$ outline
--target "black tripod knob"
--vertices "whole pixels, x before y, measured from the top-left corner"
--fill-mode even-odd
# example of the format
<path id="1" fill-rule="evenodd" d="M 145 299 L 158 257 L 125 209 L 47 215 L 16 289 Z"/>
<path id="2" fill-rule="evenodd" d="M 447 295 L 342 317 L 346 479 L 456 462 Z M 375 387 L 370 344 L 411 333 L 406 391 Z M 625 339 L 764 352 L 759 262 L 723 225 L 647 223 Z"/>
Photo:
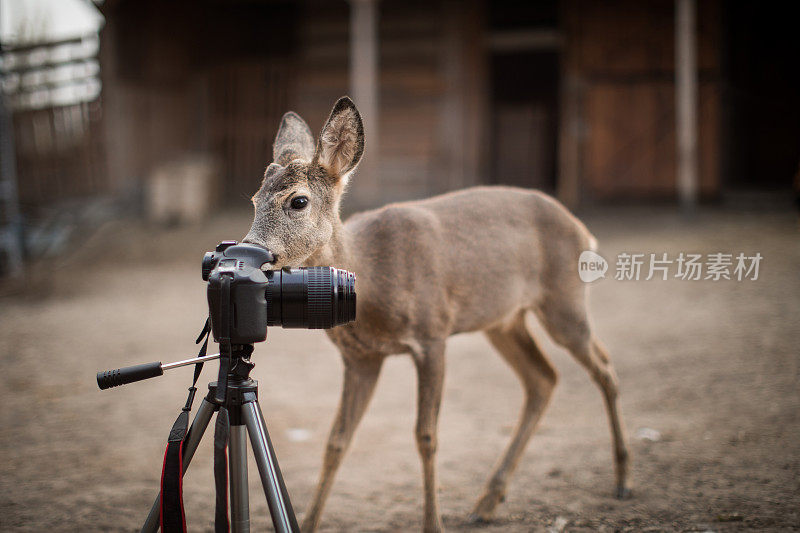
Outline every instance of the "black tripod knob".
<path id="1" fill-rule="evenodd" d="M 163 371 L 161 362 L 154 362 L 143 364 L 111 370 L 103 371 L 97 373 L 97 382 L 100 389 L 102 390 L 154 377 L 163 375 Z"/>

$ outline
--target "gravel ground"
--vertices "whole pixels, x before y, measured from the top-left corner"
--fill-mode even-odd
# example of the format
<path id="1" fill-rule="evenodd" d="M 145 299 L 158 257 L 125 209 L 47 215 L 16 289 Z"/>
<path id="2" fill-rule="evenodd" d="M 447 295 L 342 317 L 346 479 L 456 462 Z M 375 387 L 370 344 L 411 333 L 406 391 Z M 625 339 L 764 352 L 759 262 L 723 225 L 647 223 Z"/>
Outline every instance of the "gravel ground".
<path id="1" fill-rule="evenodd" d="M 442 508 L 446 529 L 477 531 L 682 531 L 795 530 L 800 528 L 800 356 L 800 295 L 798 222 L 794 213 L 750 213 L 708 210 L 688 219 L 665 209 L 611 209 L 587 214 L 584 219 L 600 241 L 602 255 L 613 260 L 619 252 L 761 253 L 763 257 L 758 281 L 616 281 L 611 277 L 594 283 L 590 303 L 596 330 L 609 349 L 621 380 L 623 414 L 630 432 L 634 497 L 626 502 L 613 499 L 611 445 L 600 395 L 584 371 L 531 321 L 562 377 L 553 400 L 524 457 L 492 524 L 470 527 L 466 518 L 490 471 L 510 437 L 523 396 L 513 374 L 478 333 L 450 339 L 445 394 L 441 415 L 439 464 Z M 249 213 L 228 213 L 202 227 L 161 230 L 126 221 L 105 225 L 72 254 L 33 268 L 28 280 L 0 285 L 0 381 L 4 404 L 0 417 L 0 528 L 4 531 L 133 531 L 139 528 L 156 493 L 166 435 L 184 399 L 192 375 L 189 367 L 141 384 L 100 392 L 94 383 L 96 370 L 155 360 L 170 361 L 194 355 L 193 340 L 205 317 L 205 287 L 199 276 L 201 253 L 223 238 L 240 238 L 249 226 Z M 415 380 L 411 360 L 398 356 L 387 361 L 375 397 L 338 476 L 322 520 L 322 531 L 413 531 L 421 527 L 421 473 L 414 440 Z M 261 383 L 261 403 L 298 516 L 308 507 L 339 395 L 342 364 L 323 332 L 271 330 L 269 341 L 256 347 L 254 376 Z M 213 530 L 213 492 L 210 437 L 205 439 L 185 479 L 186 508 L 191 532 Z M 268 529 L 267 509 L 251 456 L 250 477 L 254 530 Z M 216 365 L 208 365 L 201 380 L 213 380 Z"/>

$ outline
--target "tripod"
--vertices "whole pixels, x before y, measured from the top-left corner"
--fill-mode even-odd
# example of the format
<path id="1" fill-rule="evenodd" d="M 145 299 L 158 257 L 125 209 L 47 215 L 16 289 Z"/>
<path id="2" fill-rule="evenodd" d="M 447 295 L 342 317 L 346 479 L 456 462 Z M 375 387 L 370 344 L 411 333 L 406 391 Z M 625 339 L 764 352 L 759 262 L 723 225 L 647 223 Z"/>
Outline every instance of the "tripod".
<path id="1" fill-rule="evenodd" d="M 232 533 L 246 533 L 250 531 L 249 503 L 247 468 L 247 435 L 248 433 L 275 530 L 279 533 L 294 533 L 300 531 L 257 398 L 258 384 L 248 376 L 255 365 L 242 355 L 244 351 L 235 349 L 231 359 L 231 369 L 227 376 L 227 398 L 223 405 L 216 400 L 217 382 L 209 383 L 209 393 L 203 400 L 189 429 L 183 445 L 183 472 L 187 469 L 191 460 L 214 413 L 224 406 L 228 411 L 230 419 L 229 454 L 230 525 Z M 159 529 L 160 495 L 156 499 L 141 531 L 145 533 L 154 533 Z"/>

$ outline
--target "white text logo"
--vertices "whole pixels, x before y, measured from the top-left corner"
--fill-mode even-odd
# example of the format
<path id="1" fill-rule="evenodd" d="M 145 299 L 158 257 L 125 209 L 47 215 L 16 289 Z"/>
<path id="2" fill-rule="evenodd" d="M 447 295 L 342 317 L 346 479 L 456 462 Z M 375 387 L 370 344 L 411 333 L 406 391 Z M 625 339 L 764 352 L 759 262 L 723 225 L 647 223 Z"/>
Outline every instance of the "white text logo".
<path id="1" fill-rule="evenodd" d="M 604 277 L 608 267 L 607 261 L 601 256 L 593 251 L 588 250 L 582 252 L 579 258 L 578 267 L 579 276 L 582 281 L 588 283 Z"/>

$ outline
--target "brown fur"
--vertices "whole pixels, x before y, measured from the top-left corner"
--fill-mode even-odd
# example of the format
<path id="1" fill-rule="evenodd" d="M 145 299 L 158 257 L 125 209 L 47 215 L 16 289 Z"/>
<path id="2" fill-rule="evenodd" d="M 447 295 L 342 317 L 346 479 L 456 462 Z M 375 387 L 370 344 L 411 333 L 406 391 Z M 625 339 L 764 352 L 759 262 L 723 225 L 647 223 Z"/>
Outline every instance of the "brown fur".
<path id="1" fill-rule="evenodd" d="M 416 434 L 424 474 L 424 531 L 441 531 L 436 473 L 437 421 L 442 391 L 445 341 L 451 334 L 483 330 L 494 347 L 517 373 L 527 395 L 515 434 L 474 509 L 473 519 L 488 520 L 505 494 L 506 484 L 548 403 L 557 380 L 556 372 L 525 326 L 525 314 L 532 310 L 555 341 L 565 347 L 589 372 L 604 394 L 614 441 L 618 494 L 626 495 L 628 460 L 624 431 L 617 406 L 617 379 L 605 350 L 591 332 L 586 309 L 585 286 L 577 276 L 578 254 L 596 245 L 586 228 L 557 201 L 540 192 L 508 187 L 479 187 L 456 192 L 421 201 L 395 204 L 353 216 L 344 225 L 339 216 L 339 202 L 346 181 L 363 154 L 364 136 L 359 114 L 350 98 L 339 99 L 322 131 L 314 157 L 297 157 L 284 166 L 271 164 L 255 198 L 256 216 L 245 241 L 267 246 L 278 256 L 273 267 L 289 265 L 330 265 L 354 271 L 358 276 L 358 316 L 356 322 L 327 331 L 341 352 L 345 367 L 342 397 L 327 446 L 320 481 L 303 525 L 305 532 L 315 529 L 338 467 L 373 392 L 385 356 L 407 352 L 413 357 L 418 373 L 418 412 Z M 299 212 L 286 207 L 297 194 L 309 197 L 309 206 Z"/>

